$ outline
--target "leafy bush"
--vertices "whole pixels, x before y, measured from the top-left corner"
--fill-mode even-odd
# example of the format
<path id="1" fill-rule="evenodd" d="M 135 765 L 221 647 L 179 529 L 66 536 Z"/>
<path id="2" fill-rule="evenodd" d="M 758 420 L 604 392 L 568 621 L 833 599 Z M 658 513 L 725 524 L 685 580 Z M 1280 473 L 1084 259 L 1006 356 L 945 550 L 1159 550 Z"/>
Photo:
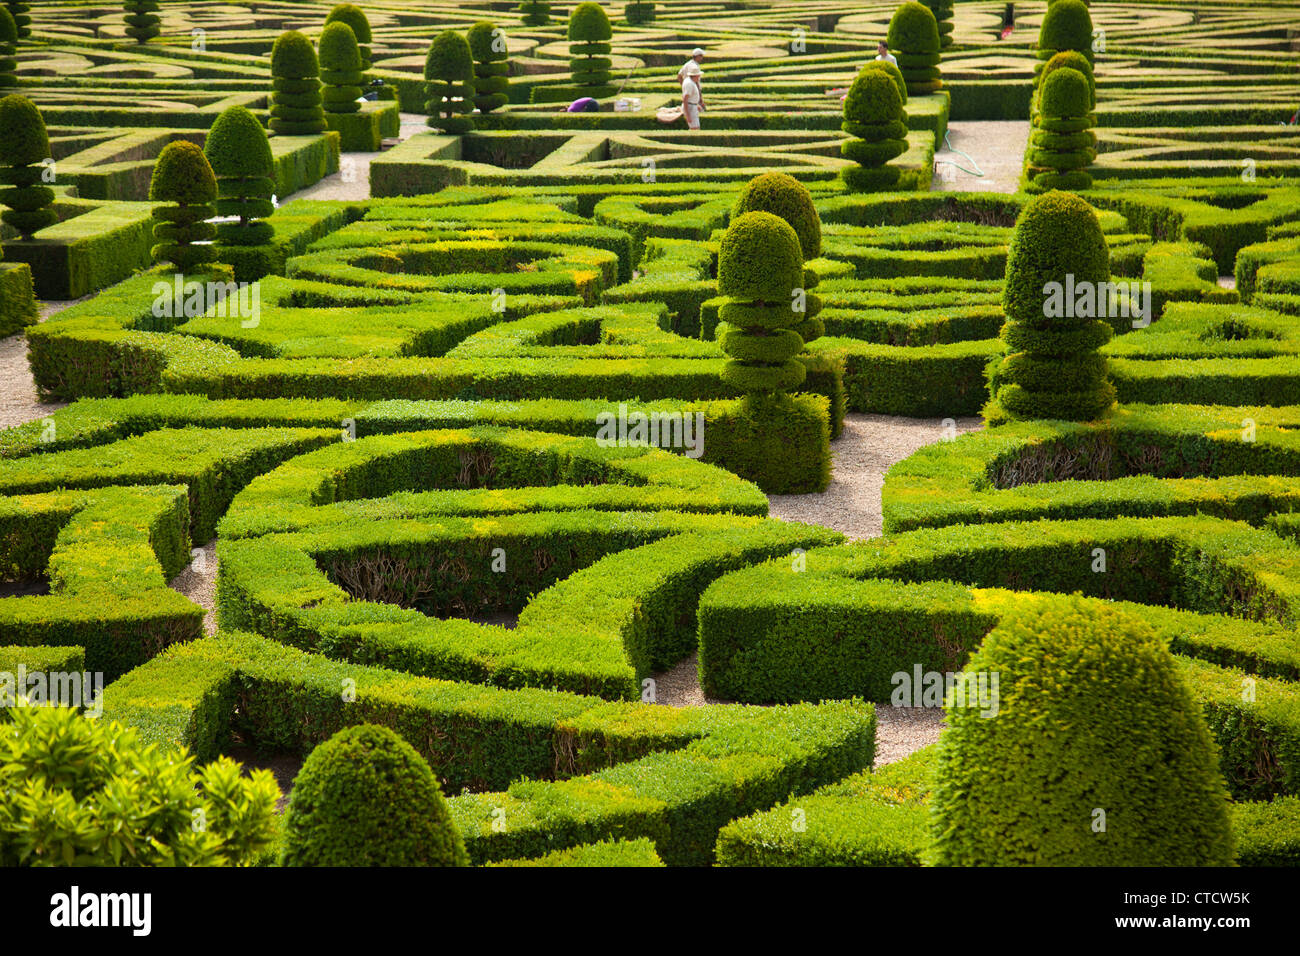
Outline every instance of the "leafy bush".
<path id="1" fill-rule="evenodd" d="M 627 4 L 623 10 L 628 24 L 634 26 L 653 22 L 656 18 L 655 3 L 648 0 L 633 0 Z"/>
<path id="2" fill-rule="evenodd" d="M 17 79 L 15 74 L 17 67 L 16 53 L 18 40 L 18 27 L 7 9 L 0 5 L 0 91 L 17 85 Z"/>
<path id="3" fill-rule="evenodd" d="M 273 235 L 273 226 L 262 220 L 274 212 L 272 198 L 275 190 L 274 163 L 267 135 L 255 116 L 244 106 L 227 107 L 215 120 L 204 145 L 204 153 L 217 180 L 217 197 L 213 206 L 218 216 L 238 216 L 238 222 L 217 224 L 216 237 L 220 244 L 235 246 L 253 246 L 268 243 Z"/>
<path id="4" fill-rule="evenodd" d="M 19 40 L 25 39 L 31 35 L 31 17 L 29 13 L 30 4 L 21 0 L 8 0 L 4 5 L 11 16 L 17 28 L 17 35 Z"/>
<path id="5" fill-rule="evenodd" d="M 1059 67 L 1044 75 L 1039 94 L 1040 113 L 1038 126 L 1031 135 L 1027 173 L 1029 180 L 1027 191 L 1040 192 L 1050 189 L 1086 189 L 1092 186 L 1092 177 L 1085 169 L 1096 157 L 1096 137 L 1089 128 L 1092 124 L 1091 104 L 1093 94 L 1088 79 L 1083 73 L 1068 67 Z"/>
<path id="6" fill-rule="evenodd" d="M 334 7 L 326 18 L 325 25 L 337 22 L 344 23 L 351 28 L 357 43 L 362 63 L 361 68 L 363 72 L 371 69 L 372 65 L 370 44 L 373 40 L 372 31 L 364 11 L 355 4 L 345 3 Z M 321 56 L 323 61 L 324 56 L 322 52 Z"/>
<path id="7" fill-rule="evenodd" d="M 215 249 L 211 246 L 194 244 L 216 238 L 216 227 L 207 220 L 216 215 L 213 203 L 217 196 L 217 183 L 213 170 L 201 149 L 190 141 L 176 140 L 164 147 L 155 164 L 150 185 L 150 201 L 173 204 L 154 208 L 154 244 L 151 252 L 156 262 L 170 261 L 183 273 L 190 273 L 195 267 L 215 260 Z"/>
<path id="8" fill-rule="evenodd" d="M 1226 788 L 1218 771 L 1216 752 L 1203 719 L 1166 646 L 1139 617 L 1074 597 L 1055 600 L 1050 608 L 1026 607 L 994 629 L 964 667 L 965 674 L 998 675 L 999 711 L 989 719 L 977 707 L 948 705 L 946 731 L 940 738 L 932 808 L 934 823 L 933 861 L 941 865 L 1184 865 L 1231 865 L 1234 857 Z"/>
<path id="9" fill-rule="evenodd" d="M 17 707 L 8 711 L 8 721 L 0 724 L 0 763 L 6 782 L 0 786 L 0 866 L 173 866 L 250 865 L 271 845 L 275 831 L 275 804 L 281 794 L 269 770 L 256 770 L 246 779 L 237 763 L 223 757 L 194 772 L 189 755 L 142 742 L 137 732 L 108 719 L 88 719 L 74 709 L 53 707 Z"/>
<path id="10" fill-rule="evenodd" d="M 474 129 L 474 120 L 468 115 L 473 109 L 475 88 L 473 59 L 469 44 L 465 37 L 452 30 L 445 30 L 433 39 L 427 55 L 424 70 L 428 98 L 426 105 L 429 126 L 451 135 L 459 135 Z"/>
<path id="11" fill-rule="evenodd" d="M 887 60 L 871 60 L 862 69 L 881 71 L 887 73 L 898 88 L 902 105 L 906 106 L 908 97 L 906 81 L 903 76 L 902 72 L 897 65 Z"/>
<path id="12" fill-rule="evenodd" d="M 888 47 L 895 52 L 909 95 L 923 95 L 935 92 L 943 86 L 938 65 L 940 61 L 940 33 L 935 16 L 929 7 L 914 0 L 909 0 L 898 7 L 890 21 L 887 37 Z"/>
<path id="13" fill-rule="evenodd" d="M 997 390 L 996 403 L 1012 418 L 1094 419 L 1113 405 L 1115 388 L 1106 379 L 1106 361 L 1097 351 L 1111 336 L 1110 324 L 1100 318 L 1075 314 L 1074 303 L 1064 303 L 1065 289 L 1081 290 L 1090 286 L 1095 293 L 1109 279 L 1109 251 L 1096 214 L 1090 205 L 1072 193 L 1053 191 L 1029 200 L 1019 217 L 1008 248 L 1003 304 L 1007 319 L 1001 334 L 1012 352 L 1003 361 L 998 374 L 1004 384 Z M 1055 309 L 1049 287 L 1057 289 Z"/>
<path id="14" fill-rule="evenodd" d="M 45 126 L 39 110 L 29 99 L 13 93 L 0 99 L 0 182 L 6 187 L 0 190 L 0 203 L 7 207 L 0 215 L 0 220 L 16 229 L 25 240 L 36 232 L 57 221 L 57 216 L 51 207 L 54 197 L 53 190 L 41 182 L 46 168 L 43 163 L 51 154 Z"/>
<path id="15" fill-rule="evenodd" d="M 951 35 L 954 29 L 954 25 L 952 21 L 954 12 L 954 0 L 924 0 L 925 5 L 930 9 L 936 20 L 942 48 L 947 48 L 953 42 Z"/>
<path id="16" fill-rule="evenodd" d="M 407 742 L 387 727 L 363 724 L 340 731 L 310 752 L 295 781 L 285 819 L 283 865 L 291 866 L 468 866 L 464 843 L 453 822 L 438 783 L 427 762 Z"/>
<path id="17" fill-rule="evenodd" d="M 364 81 L 363 62 L 355 34 L 347 23 L 337 20 L 325 25 L 319 43 L 319 52 L 324 110 L 329 113 L 348 114 L 357 112 L 361 109 L 360 98 Z"/>
<path id="18" fill-rule="evenodd" d="M 548 24 L 550 20 L 550 4 L 544 0 L 524 0 L 519 5 L 517 11 L 522 14 L 522 23 L 527 26 L 542 26 Z"/>
<path id="19" fill-rule="evenodd" d="M 273 90 L 270 126 L 273 131 L 285 135 L 309 135 L 321 133 L 326 129 L 319 78 L 320 71 L 316 53 L 309 39 L 299 31 L 286 31 L 277 38 L 272 48 L 271 65 Z"/>
<path id="20" fill-rule="evenodd" d="M 1080 53 L 1092 64 L 1096 58 L 1092 49 L 1093 37 L 1093 25 L 1088 8 L 1081 0 L 1057 0 L 1049 5 L 1041 23 L 1036 54 L 1039 61 L 1047 62 L 1058 52 L 1073 51 Z"/>
<path id="21" fill-rule="evenodd" d="M 585 2 L 577 5 L 571 13 L 567 29 L 567 37 L 570 42 L 570 68 L 573 82 L 584 95 L 597 96 L 605 94 L 612 78 L 610 71 L 611 62 L 609 55 L 611 51 L 612 26 L 607 15 L 599 3 Z"/>
<path id="22" fill-rule="evenodd" d="M 140 44 L 144 43 L 160 34 L 160 18 L 157 13 L 161 6 L 156 0 L 126 0 L 123 5 L 125 12 L 126 34 Z"/>
<path id="23" fill-rule="evenodd" d="M 467 37 L 474 63 L 474 106 L 482 113 L 488 113 L 505 105 L 509 101 L 506 92 L 508 85 L 509 63 L 505 35 L 491 21 L 480 21 L 468 29 Z"/>
<path id="24" fill-rule="evenodd" d="M 887 189 L 897 183 L 901 172 L 897 167 L 887 165 L 889 161 L 905 152 L 907 130 L 900 92 L 889 72 L 868 67 L 859 72 L 845 97 L 843 131 L 855 137 L 841 145 L 841 155 L 860 165 L 843 170 L 841 175 L 849 190 L 859 192 Z"/>
<path id="25" fill-rule="evenodd" d="M 1035 81 L 1036 87 L 1041 88 L 1042 81 L 1051 73 L 1060 68 L 1069 68 L 1078 71 L 1086 78 L 1089 89 L 1089 111 L 1095 108 L 1096 103 L 1095 90 L 1095 79 L 1092 64 L 1088 58 L 1078 51 L 1068 50 L 1056 53 L 1045 63 L 1041 65 L 1041 70 L 1036 74 Z"/>

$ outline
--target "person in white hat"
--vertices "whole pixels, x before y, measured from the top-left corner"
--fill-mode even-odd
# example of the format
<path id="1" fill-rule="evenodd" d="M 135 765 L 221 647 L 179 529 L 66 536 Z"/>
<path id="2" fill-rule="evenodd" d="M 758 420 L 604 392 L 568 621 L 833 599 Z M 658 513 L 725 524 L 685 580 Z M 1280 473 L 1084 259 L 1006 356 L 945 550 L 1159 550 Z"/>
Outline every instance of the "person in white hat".
<path id="1" fill-rule="evenodd" d="M 693 73 L 697 75 L 701 73 L 701 65 L 705 56 L 705 51 L 701 48 L 697 48 L 693 50 L 691 58 L 682 67 L 678 72 L 677 77 L 678 82 L 682 81 L 688 73 Z"/>
<path id="2" fill-rule="evenodd" d="M 700 128 L 699 113 L 704 108 L 701 85 L 702 74 L 701 65 L 706 52 L 701 48 L 696 48 L 692 54 L 692 58 L 685 63 L 678 73 L 678 79 L 682 87 L 682 110 L 689 129 L 696 130 Z"/>

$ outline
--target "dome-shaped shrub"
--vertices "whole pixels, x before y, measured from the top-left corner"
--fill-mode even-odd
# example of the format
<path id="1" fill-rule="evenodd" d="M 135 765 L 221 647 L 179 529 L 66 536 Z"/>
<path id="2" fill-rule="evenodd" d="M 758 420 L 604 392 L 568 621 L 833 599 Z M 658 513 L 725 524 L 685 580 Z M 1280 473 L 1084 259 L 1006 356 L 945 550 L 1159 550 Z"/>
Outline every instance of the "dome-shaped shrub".
<path id="1" fill-rule="evenodd" d="M 1082 53 L 1073 50 L 1060 52 L 1054 55 L 1043 65 L 1041 71 L 1035 76 L 1035 85 L 1041 89 L 1041 82 L 1056 69 L 1065 68 L 1073 69 L 1085 76 L 1089 89 L 1089 109 L 1094 109 L 1096 104 L 1095 93 L 1095 79 L 1092 64 Z"/>
<path id="2" fill-rule="evenodd" d="M 125 33 L 140 45 L 160 34 L 160 18 L 156 12 L 161 8 L 157 0 L 127 0 L 123 5 L 125 13 L 124 19 L 126 24 Z"/>
<path id="3" fill-rule="evenodd" d="M 803 347 L 803 340 L 792 328 L 803 321 L 803 315 L 793 310 L 796 290 L 802 288 L 804 269 L 799 237 L 785 220 L 769 212 L 752 211 L 734 218 L 722 239 L 718 260 L 718 290 L 729 299 L 719 308 L 719 319 L 727 325 L 719 340 L 724 351 L 731 359 L 722 371 L 722 381 L 744 392 L 771 392 L 796 387 L 803 381 L 807 369 L 794 357 Z"/>
<path id="4" fill-rule="evenodd" d="M 285 816 L 282 861 L 285 866 L 468 866 L 464 845 L 430 766 L 410 744 L 388 728 L 365 724 L 344 729 L 316 747 L 308 756 L 296 777 Z"/>
<path id="5" fill-rule="evenodd" d="M 437 35 L 432 42 L 426 58 L 424 73 L 428 98 L 426 105 L 429 126 L 453 135 L 463 134 L 475 128 L 473 120 L 468 114 L 473 110 L 474 74 L 472 54 L 466 37 L 452 30 L 446 30 Z"/>
<path id="6" fill-rule="evenodd" d="M 217 184 L 212 168 L 201 149 L 190 141 L 179 140 L 170 143 L 161 151 L 153 169 L 149 195 L 150 201 L 173 204 L 155 207 L 153 212 L 155 245 L 151 251 L 155 262 L 171 261 L 182 273 L 190 273 L 198 266 L 213 261 L 216 250 L 210 245 L 195 244 L 213 239 L 217 233 L 214 225 L 206 221 L 216 215 L 212 204 L 217 196 Z"/>
<path id="7" fill-rule="evenodd" d="M 907 100 L 907 87 L 902 72 L 897 65 L 887 60 L 871 60 L 862 69 L 874 70 L 884 72 L 893 80 L 898 89 L 902 105 L 906 108 Z"/>
<path id="8" fill-rule="evenodd" d="M 523 0 L 517 9 L 522 16 L 522 23 L 527 26 L 541 26 L 550 23 L 550 4 L 544 0 Z"/>
<path id="9" fill-rule="evenodd" d="M 273 94 L 270 125 L 272 130 L 282 135 L 309 135 L 323 132 L 326 128 L 319 77 L 319 63 L 310 41 L 302 32 L 288 31 L 278 37 L 273 45 L 271 61 Z"/>
<path id="10" fill-rule="evenodd" d="M 954 5 L 954 0 L 924 0 L 925 5 L 930 9 L 936 20 L 940 40 L 941 48 L 946 48 L 952 44 Z"/>
<path id="11" fill-rule="evenodd" d="M 270 224 L 260 220 L 274 212 L 272 199 L 275 189 L 273 157 L 266 133 L 254 115 L 244 106 L 227 107 L 216 119 L 205 142 L 204 153 L 217 179 L 216 214 L 223 217 L 238 216 L 238 222 L 217 224 L 216 233 L 218 244 L 238 246 L 260 245 L 269 242 L 274 232 Z"/>
<path id="12" fill-rule="evenodd" d="M 894 53 L 905 81 L 909 95 L 923 95 L 935 92 L 942 87 L 939 66 L 941 48 L 937 21 L 929 8 L 915 0 L 909 0 L 897 8 L 890 22 L 887 37 L 887 45 Z"/>
<path id="13" fill-rule="evenodd" d="M 58 220 L 51 206 L 54 198 L 53 190 L 42 182 L 46 166 L 42 163 L 51 155 L 47 133 L 39 109 L 28 99 L 15 93 L 0 99 L 0 185 L 0 203 L 7 207 L 0 215 L 0 220 L 17 230 L 24 239 Z"/>
<path id="14" fill-rule="evenodd" d="M 990 718 L 974 706 L 950 706 L 939 743 L 931 808 L 934 831 L 932 862 L 951 866 L 1230 866 L 1235 861 L 1227 790 L 1218 769 L 1215 748 L 1199 706 L 1184 683 L 1164 641 L 1136 615 L 1073 598 L 1046 599 L 1018 609 L 993 629 L 962 671 L 997 679 L 998 711 Z"/>
<path id="15" fill-rule="evenodd" d="M 1051 59 L 1055 54 L 1065 51 L 1076 51 L 1086 57 L 1090 64 L 1094 62 L 1093 44 L 1093 23 L 1087 6 L 1079 0 L 1058 0 L 1050 4 L 1043 18 L 1037 43 L 1036 56 L 1041 64 Z"/>
<path id="16" fill-rule="evenodd" d="M 341 4 L 334 7 L 326 18 L 325 25 L 338 21 L 347 24 L 351 29 L 357 42 L 362 64 L 361 69 L 364 73 L 372 68 L 372 59 L 370 45 L 373 41 L 371 28 L 363 9 L 353 4 Z M 321 60 L 324 65 L 324 55 L 322 51 Z"/>
<path id="17" fill-rule="evenodd" d="M 1091 94 L 1086 77 L 1078 71 L 1065 67 L 1053 70 L 1043 81 L 1040 92 L 1038 125 L 1032 132 L 1028 154 L 1028 192 L 1042 192 L 1049 189 L 1086 189 L 1092 185 L 1092 178 L 1085 168 L 1096 159 L 1096 138 L 1092 131 Z"/>
<path id="18" fill-rule="evenodd" d="M 870 191 L 887 189 L 897 183 L 901 170 L 897 167 L 887 165 L 889 161 L 905 152 L 907 131 L 900 93 L 889 72 L 866 66 L 858 74 L 845 97 L 842 130 L 854 138 L 841 144 L 841 155 L 860 165 L 844 169 L 841 174 L 850 191 Z"/>
<path id="19" fill-rule="evenodd" d="M 623 11 L 628 24 L 634 26 L 653 22 L 656 18 L 656 4 L 647 0 L 633 0 L 627 3 Z"/>
<path id="20" fill-rule="evenodd" d="M 17 67 L 16 55 L 18 39 L 18 29 L 12 17 L 6 8 L 0 5 L 0 92 L 17 85 L 16 71 Z"/>
<path id="21" fill-rule="evenodd" d="M 585 2 L 577 5 L 571 13 L 566 34 L 570 43 L 570 68 L 572 79 L 582 95 L 598 98 L 612 92 L 610 66 L 612 27 L 608 17 L 599 3 Z"/>
<path id="22" fill-rule="evenodd" d="M 467 37 L 474 63 L 475 91 L 474 104 L 480 113 L 488 113 L 508 103 L 507 88 L 510 69 L 505 34 L 489 21 L 481 21 L 470 27 Z"/>
<path id="23" fill-rule="evenodd" d="M 323 84 L 322 96 L 324 111 L 335 114 L 354 113 L 361 109 L 360 100 L 364 78 L 362 59 L 355 35 L 348 24 L 340 20 L 325 24 L 319 43 L 320 77 Z"/>
<path id="24" fill-rule="evenodd" d="M 31 27 L 30 4 L 21 0 L 9 0 L 4 5 L 11 16 L 17 29 L 17 36 L 19 40 L 25 39 L 31 35 Z"/>
<path id="25" fill-rule="evenodd" d="M 1003 302 L 1006 319 L 1001 336 L 1013 352 L 1002 361 L 993 378 L 998 384 L 996 403 L 1009 417 L 1022 419 L 1092 420 L 1108 410 L 1114 402 L 1114 387 L 1107 381 L 1105 359 L 1096 351 L 1111 337 L 1111 325 L 1099 317 L 1098 291 L 1109 279 L 1109 251 L 1094 208 L 1073 193 L 1053 191 L 1031 199 L 1022 210 L 1008 246 Z M 1074 297 L 1092 288 L 1091 305 Z"/>

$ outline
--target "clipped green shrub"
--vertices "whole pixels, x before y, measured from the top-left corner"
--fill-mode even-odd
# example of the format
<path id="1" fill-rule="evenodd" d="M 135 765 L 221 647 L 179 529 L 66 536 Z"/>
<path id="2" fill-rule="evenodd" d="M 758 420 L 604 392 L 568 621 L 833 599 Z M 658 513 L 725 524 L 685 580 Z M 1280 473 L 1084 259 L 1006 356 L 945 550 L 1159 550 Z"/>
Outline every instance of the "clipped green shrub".
<path id="1" fill-rule="evenodd" d="M 469 44 L 465 37 L 452 30 L 445 30 L 434 38 L 427 55 L 424 70 L 428 98 L 426 105 L 429 126 L 451 135 L 458 135 L 474 130 L 474 120 L 468 114 L 473 111 L 475 89 L 473 60 Z"/>
<path id="2" fill-rule="evenodd" d="M 848 189 L 857 192 L 884 190 L 896 185 L 902 172 L 898 167 L 887 165 L 889 161 L 905 152 L 907 130 L 901 95 L 889 72 L 877 68 L 865 67 L 858 74 L 844 100 L 844 120 L 840 128 L 854 138 L 841 145 L 841 155 L 859 165 L 844 169 L 841 174 Z"/>
<path id="3" fill-rule="evenodd" d="M 275 191 L 274 162 L 266 132 L 253 114 L 245 107 L 236 105 L 226 108 L 214 122 L 204 145 L 204 153 L 216 178 L 217 190 L 214 206 L 216 214 L 223 217 L 238 216 L 238 222 L 216 224 L 216 238 L 220 245 L 241 246 L 261 245 L 270 241 L 274 230 L 264 219 L 275 211 L 272 199 Z"/>
<path id="4" fill-rule="evenodd" d="M 626 4 L 624 10 L 625 17 L 628 24 L 634 26 L 653 22 L 656 18 L 655 3 L 648 0 L 634 0 Z"/>
<path id="5" fill-rule="evenodd" d="M 540 26 L 547 25 L 550 21 L 550 4 L 544 0 L 523 0 L 516 9 L 522 16 L 522 23 L 527 26 Z"/>
<path id="6" fill-rule="evenodd" d="M 342 730 L 311 751 L 295 780 L 285 817 L 282 862 L 285 866 L 468 866 L 465 847 L 431 768 L 409 743 L 386 727 L 364 724 Z"/>
<path id="7" fill-rule="evenodd" d="M 126 25 L 125 31 L 127 35 L 135 40 L 137 44 L 142 44 L 159 35 L 161 31 L 159 25 L 161 19 L 156 12 L 161 8 L 157 0 L 126 0 L 123 5 Z"/>
<path id="8" fill-rule="evenodd" d="M 1042 67 L 1035 77 L 1035 85 L 1037 90 L 1041 90 L 1041 83 L 1051 73 L 1060 68 L 1069 68 L 1077 71 L 1084 75 L 1088 83 L 1089 91 L 1089 110 L 1094 109 L 1096 104 L 1095 89 L 1095 79 L 1092 64 L 1088 58 L 1078 51 L 1068 50 L 1054 54 Z M 1034 108 L 1037 113 L 1038 105 L 1036 95 Z"/>
<path id="9" fill-rule="evenodd" d="M 909 0 L 897 8 L 890 22 L 887 37 L 888 46 L 894 52 L 909 95 L 923 95 L 935 92 L 942 87 L 939 68 L 941 43 L 937 22 L 930 8 L 914 0 Z"/>
<path id="10" fill-rule="evenodd" d="M 774 214 L 791 226 L 798 238 L 804 262 L 818 258 L 821 253 L 821 222 L 811 195 L 805 186 L 786 173 L 770 172 L 760 175 L 749 181 L 742 190 L 732 210 L 732 217 L 736 218 L 750 211 L 762 211 Z M 819 279 L 814 271 L 805 269 L 803 285 L 806 294 L 802 319 L 790 327 L 806 344 L 824 334 L 824 325 L 817 316 L 821 309 L 820 299 L 809 291 L 817 285 Z"/>
<path id="11" fill-rule="evenodd" d="M 6 785 L 0 789 L 0 866 L 209 866 L 254 864 L 271 845 L 276 829 L 275 805 L 281 793 L 269 770 L 255 770 L 243 777 L 240 765 L 223 756 L 195 771 L 192 758 L 183 751 L 144 744 L 136 730 L 107 719 L 92 719 L 69 707 L 12 707 L 0 725 L 0 765 L 5 769 Z"/>
<path id="12" fill-rule="evenodd" d="M 907 85 L 902 73 L 898 66 L 887 60 L 870 60 L 863 69 L 877 70 L 887 73 L 898 88 L 901 101 L 905 108 L 907 101 Z"/>
<path id="13" fill-rule="evenodd" d="M 936 20 L 940 41 L 941 48 L 946 48 L 952 44 L 954 5 L 954 0 L 924 0 L 925 5 L 930 9 Z"/>
<path id="14" fill-rule="evenodd" d="M 320 77 L 323 86 L 322 95 L 324 111 L 328 113 L 345 114 L 358 112 L 361 108 L 360 99 L 364 80 L 363 63 L 356 37 L 349 25 L 337 20 L 325 25 L 319 43 Z"/>
<path id="15" fill-rule="evenodd" d="M 155 244 L 150 252 L 156 262 L 170 261 L 184 274 L 215 259 L 215 249 L 209 244 L 195 244 L 211 240 L 216 236 L 216 227 L 207 220 L 217 214 L 212 204 L 217 197 L 217 182 L 212 168 L 201 149 L 190 141 L 178 140 L 170 143 L 161 151 L 153 169 L 149 195 L 151 201 L 170 204 L 156 207 L 153 212 Z"/>
<path id="16" fill-rule="evenodd" d="M 272 48 L 271 65 L 273 91 L 270 126 L 274 132 L 284 135 L 309 135 L 321 133 L 326 129 L 319 75 L 320 70 L 316 54 L 309 39 L 299 31 L 286 31 L 277 38 Z"/>
<path id="17" fill-rule="evenodd" d="M 505 105 L 509 101 L 506 93 L 510 68 L 505 33 L 489 21 L 481 21 L 472 25 L 466 34 L 474 64 L 474 106 L 482 113 L 488 113 Z"/>
<path id="18" fill-rule="evenodd" d="M 1004 865 L 1073 866 L 1233 865 L 1234 857 L 1227 790 L 1219 773 L 1217 755 L 1199 707 L 1179 673 L 1165 642 L 1140 618 L 1075 597 L 1021 610 L 991 631 L 963 669 L 969 675 L 998 675 L 999 707 L 996 717 L 983 717 L 978 707 L 949 705 L 946 730 L 940 738 L 931 808 L 934 832 L 933 861 L 939 865 L 972 866 Z"/>
<path id="19" fill-rule="evenodd" d="M 1109 278 L 1109 251 L 1095 211 L 1087 202 L 1070 192 L 1052 191 L 1031 199 L 1023 208 L 1008 246 L 1002 308 L 1008 318 L 1000 334 L 1012 352 L 1002 360 L 995 377 L 999 384 L 995 401 L 1009 417 L 1020 419 L 1094 420 L 1114 403 L 1114 388 L 1106 378 L 1106 361 L 1097 350 L 1111 338 L 1110 323 L 1097 316 L 1101 309 L 1096 299 Z M 1080 309 L 1073 294 L 1091 288 L 1091 303 Z"/>
<path id="20" fill-rule="evenodd" d="M 0 5 L 0 91 L 15 87 L 17 83 L 16 73 L 17 65 L 16 55 L 18 39 L 18 28 L 8 10 Z"/>
<path id="21" fill-rule="evenodd" d="M 731 359 L 721 371 L 723 381 L 747 393 L 770 393 L 795 387 L 803 382 L 807 368 L 794 357 L 803 347 L 803 341 L 793 328 L 803 317 L 791 308 L 804 279 L 803 257 L 798 236 L 785 220 L 769 212 L 755 211 L 736 216 L 722 238 L 718 259 L 718 290 L 729 299 L 719 308 L 719 319 L 730 327 L 720 337 L 721 348 Z"/>
<path id="22" fill-rule="evenodd" d="M 1092 90 L 1084 74 L 1068 67 L 1060 67 L 1046 74 L 1041 85 L 1039 100 L 1040 109 L 1038 126 L 1032 132 L 1028 154 L 1027 191 L 1040 192 L 1050 189 L 1078 190 L 1092 187 L 1092 177 L 1086 170 L 1096 157 L 1096 138 L 1090 128 L 1092 124 Z"/>
<path id="23" fill-rule="evenodd" d="M 17 31 L 17 36 L 19 40 L 25 39 L 31 35 L 31 27 L 30 4 L 21 0 L 9 0 L 4 5 L 14 21 Z"/>
<path id="24" fill-rule="evenodd" d="M 612 77 L 610 70 L 612 63 L 609 55 L 612 51 L 612 26 L 606 13 L 599 3 L 585 2 L 577 5 L 571 13 L 567 29 L 567 37 L 570 43 L 570 69 L 573 82 L 583 95 L 596 97 L 609 94 Z"/>
<path id="25" fill-rule="evenodd" d="M 54 197 L 53 190 L 41 181 L 47 167 L 43 164 L 50 154 L 49 142 L 44 122 L 38 109 L 29 99 L 13 93 L 0 99 L 0 184 L 0 203 L 7 207 L 0 214 L 0 220 L 16 229 L 24 239 L 57 221 L 57 216 L 51 207 Z"/>
<path id="26" fill-rule="evenodd" d="M 1080 0 L 1056 0 L 1049 5 L 1041 23 L 1036 52 L 1037 59 L 1036 70 L 1058 53 L 1066 51 L 1075 51 L 1084 56 L 1091 65 L 1096 61 L 1092 47 L 1093 39 L 1093 25 L 1088 7 Z"/>
<path id="27" fill-rule="evenodd" d="M 372 66 L 372 54 L 370 45 L 373 41 L 371 27 L 363 10 L 354 4 L 346 3 L 335 6 L 326 18 L 325 25 L 337 22 L 343 23 L 350 27 L 357 43 L 362 63 L 361 71 L 369 71 Z M 321 59 L 324 67 L 324 53 L 322 52 Z"/>

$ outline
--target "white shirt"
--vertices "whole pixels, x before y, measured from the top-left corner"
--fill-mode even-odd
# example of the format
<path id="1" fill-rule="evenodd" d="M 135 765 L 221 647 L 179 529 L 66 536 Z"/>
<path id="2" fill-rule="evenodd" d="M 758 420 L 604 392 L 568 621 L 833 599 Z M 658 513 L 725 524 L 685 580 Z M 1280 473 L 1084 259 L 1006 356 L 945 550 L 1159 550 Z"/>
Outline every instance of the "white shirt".
<path id="1" fill-rule="evenodd" d="M 892 63 L 897 66 L 897 60 L 895 56 L 889 52 L 883 55 L 878 54 L 874 59 L 878 61 L 883 60 Z"/>
<path id="2" fill-rule="evenodd" d="M 701 96 L 700 88 L 689 75 L 682 80 L 682 89 L 684 101 L 691 104 L 696 105 L 700 104 Z"/>

